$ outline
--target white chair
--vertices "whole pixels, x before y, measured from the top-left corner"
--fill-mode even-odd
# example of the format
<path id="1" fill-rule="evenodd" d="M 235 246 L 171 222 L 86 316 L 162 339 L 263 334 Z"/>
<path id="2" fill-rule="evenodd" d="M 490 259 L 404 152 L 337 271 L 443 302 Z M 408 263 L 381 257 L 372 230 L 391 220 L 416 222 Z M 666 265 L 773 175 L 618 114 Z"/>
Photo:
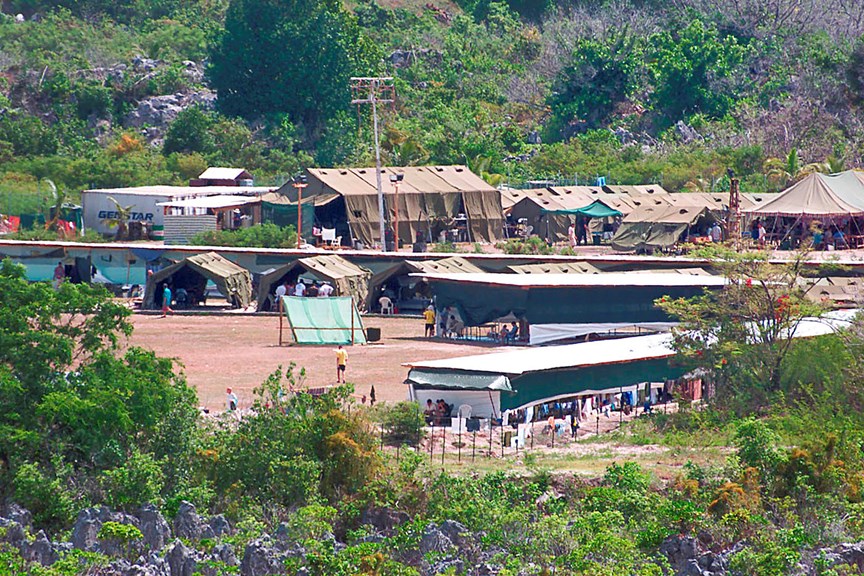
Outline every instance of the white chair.
<path id="1" fill-rule="evenodd" d="M 394 307 L 391 298 L 384 296 L 379 299 L 379 303 L 381 308 L 381 315 L 385 314 L 392 315 L 394 311 Z"/>
<path id="2" fill-rule="evenodd" d="M 321 240 L 326 244 L 331 244 L 336 238 L 336 228 L 330 229 L 326 228 L 322 228 L 321 233 Z"/>
<path id="3" fill-rule="evenodd" d="M 459 418 L 463 418 L 468 419 L 470 418 L 473 410 L 472 406 L 468 404 L 463 404 L 459 406 L 457 414 Z"/>

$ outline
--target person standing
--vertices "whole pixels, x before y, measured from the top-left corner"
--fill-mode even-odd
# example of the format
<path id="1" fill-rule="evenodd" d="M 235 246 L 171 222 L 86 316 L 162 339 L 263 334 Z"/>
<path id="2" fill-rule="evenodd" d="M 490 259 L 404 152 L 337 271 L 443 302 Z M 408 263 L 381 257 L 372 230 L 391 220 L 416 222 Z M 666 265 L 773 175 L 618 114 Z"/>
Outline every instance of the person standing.
<path id="1" fill-rule="evenodd" d="M 174 310 L 170 307 L 172 300 L 172 292 L 168 284 L 166 282 L 163 289 L 162 312 L 162 318 L 166 317 L 168 313 L 174 314 Z"/>
<path id="2" fill-rule="evenodd" d="M 328 282 L 324 282 L 320 287 L 318 291 L 318 297 L 330 297 L 333 292 L 333 287 Z"/>
<path id="3" fill-rule="evenodd" d="M 424 336 L 429 337 L 433 337 L 435 332 L 435 314 L 434 309 L 432 305 L 429 305 L 423 313 L 425 322 L 425 331 Z"/>
<path id="4" fill-rule="evenodd" d="M 226 401 L 227 407 L 229 411 L 233 411 L 237 410 L 239 401 L 237 396 L 230 387 L 226 389 Z"/>
<path id="5" fill-rule="evenodd" d="M 54 270 L 53 277 L 53 285 L 55 290 L 59 289 L 60 285 L 64 282 L 66 278 L 65 268 L 61 260 L 57 265 Z"/>
<path id="6" fill-rule="evenodd" d="M 288 290 L 289 284 L 287 280 L 286 280 L 276 288 L 275 292 L 276 308 L 281 312 L 283 305 L 283 297 L 288 294 Z"/>
<path id="7" fill-rule="evenodd" d="M 345 374 L 347 366 L 347 361 L 348 357 L 347 350 L 346 352 L 341 344 L 336 351 L 337 379 L 337 383 L 345 383 Z"/>
<path id="8" fill-rule="evenodd" d="M 299 297 L 303 297 L 306 293 L 306 288 L 305 284 L 302 280 L 298 280 L 297 284 L 295 286 L 294 292 L 294 296 Z"/>
<path id="9" fill-rule="evenodd" d="M 576 232 L 576 228 L 575 223 L 571 222 L 568 228 L 568 238 L 569 244 L 571 248 L 575 248 L 578 243 Z"/>

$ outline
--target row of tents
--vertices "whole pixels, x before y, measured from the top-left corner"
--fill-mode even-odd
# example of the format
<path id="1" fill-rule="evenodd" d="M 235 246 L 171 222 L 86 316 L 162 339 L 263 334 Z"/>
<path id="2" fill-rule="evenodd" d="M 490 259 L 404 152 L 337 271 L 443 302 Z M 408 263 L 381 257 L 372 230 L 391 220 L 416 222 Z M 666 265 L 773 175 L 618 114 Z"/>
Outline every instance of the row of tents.
<path id="1" fill-rule="evenodd" d="M 175 293 L 180 289 L 200 297 L 206 293 L 208 281 L 212 281 L 218 290 L 233 307 L 248 308 L 255 302 L 258 311 L 272 310 L 275 303 L 274 292 L 279 285 L 286 282 L 294 284 L 302 277 L 330 284 L 334 289 L 332 295 L 352 297 L 361 310 L 371 310 L 382 285 L 393 277 L 415 273 L 483 273 L 483 269 L 460 257 L 450 257 L 429 261 L 400 261 L 375 274 L 366 268 L 334 254 L 324 254 L 299 259 L 254 275 L 248 270 L 215 252 L 210 252 L 191 256 L 148 275 L 142 305 L 146 309 L 160 308 L 162 304 L 162 289 L 167 283 Z"/>

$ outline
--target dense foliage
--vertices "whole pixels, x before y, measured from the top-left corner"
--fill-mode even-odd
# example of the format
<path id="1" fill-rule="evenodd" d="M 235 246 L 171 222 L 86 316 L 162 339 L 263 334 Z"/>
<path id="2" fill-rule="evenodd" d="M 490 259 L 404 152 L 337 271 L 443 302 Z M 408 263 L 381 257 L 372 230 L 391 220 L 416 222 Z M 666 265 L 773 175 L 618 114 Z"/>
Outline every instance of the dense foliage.
<path id="1" fill-rule="evenodd" d="M 381 107 L 384 162 L 398 165 L 463 163 L 493 182 L 562 177 L 584 183 L 605 175 L 609 183 L 660 183 L 670 190 L 725 190 L 727 167 L 743 178 L 744 191 L 778 190 L 807 170 L 835 170 L 858 164 L 864 136 L 859 107 L 862 97 L 862 10 L 845 0 L 774 0 L 766 3 L 693 0 L 597 2 L 463 0 L 441 6 L 412 0 L 341 2 L 245 0 L 61 1 L 5 2 L 8 13 L 22 12 L 25 21 L 0 16 L 0 109 L 0 191 L 32 192 L 44 177 L 73 194 L 84 188 L 185 182 L 209 164 L 246 166 L 263 182 L 279 181 L 309 165 L 369 164 L 372 160 L 369 109 L 351 107 L 348 77 L 375 74 L 394 76 L 397 102 Z M 178 99 L 179 112 L 152 115 L 148 110 L 165 110 L 163 99 Z"/>

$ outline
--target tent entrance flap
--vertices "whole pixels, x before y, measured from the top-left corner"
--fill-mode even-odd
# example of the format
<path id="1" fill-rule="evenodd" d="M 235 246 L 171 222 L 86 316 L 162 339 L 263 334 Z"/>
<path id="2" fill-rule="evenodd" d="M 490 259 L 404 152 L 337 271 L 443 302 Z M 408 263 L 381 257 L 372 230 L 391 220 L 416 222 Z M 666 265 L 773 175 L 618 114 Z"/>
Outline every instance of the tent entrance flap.
<path id="1" fill-rule="evenodd" d="M 456 371 L 446 371 L 442 372 L 419 369 L 412 369 L 409 373 L 406 382 L 414 385 L 416 390 L 427 389 L 479 390 L 512 391 L 510 380 L 506 375 L 490 373 L 485 374 L 467 373 Z"/>
<path id="2" fill-rule="evenodd" d="M 351 297 L 306 298 L 284 296 L 283 301 L 283 310 L 289 323 L 294 340 L 299 344 L 366 344 L 365 332 L 359 312 Z"/>

